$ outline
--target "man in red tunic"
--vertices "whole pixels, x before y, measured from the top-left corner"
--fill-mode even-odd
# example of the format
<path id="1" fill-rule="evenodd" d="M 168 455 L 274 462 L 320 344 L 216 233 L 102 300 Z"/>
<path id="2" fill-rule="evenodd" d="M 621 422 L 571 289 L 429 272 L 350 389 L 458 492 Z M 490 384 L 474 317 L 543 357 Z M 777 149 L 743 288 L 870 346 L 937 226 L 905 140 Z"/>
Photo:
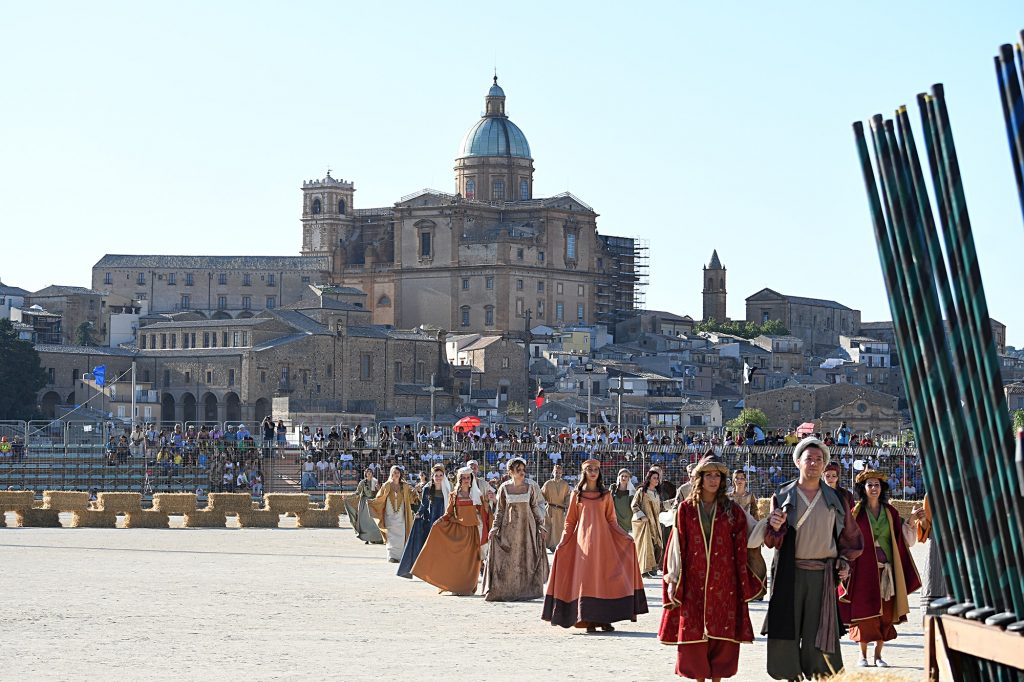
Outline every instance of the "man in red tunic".
<path id="1" fill-rule="evenodd" d="M 747 603 L 756 597 L 764 585 L 747 570 L 747 544 L 748 532 L 746 514 L 726 494 L 727 466 L 712 454 L 701 460 L 692 472 L 692 493 L 677 507 L 675 525 L 665 552 L 663 586 L 664 609 L 659 634 L 661 643 L 677 645 L 676 674 L 686 677 L 717 680 L 733 676 L 737 673 L 740 642 L 753 642 L 754 638 Z"/>

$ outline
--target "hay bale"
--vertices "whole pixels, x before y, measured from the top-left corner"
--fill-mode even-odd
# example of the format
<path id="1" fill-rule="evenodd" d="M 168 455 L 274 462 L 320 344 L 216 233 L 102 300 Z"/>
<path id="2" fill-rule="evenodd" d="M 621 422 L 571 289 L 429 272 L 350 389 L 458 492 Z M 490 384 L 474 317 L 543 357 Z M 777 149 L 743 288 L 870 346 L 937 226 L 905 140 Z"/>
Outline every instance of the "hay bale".
<path id="1" fill-rule="evenodd" d="M 37 509 L 36 508 L 19 510 L 15 512 L 17 522 L 20 527 L 42 527 L 51 528 L 62 527 L 59 518 L 59 512 L 55 510 Z"/>
<path id="2" fill-rule="evenodd" d="M 279 512 L 266 510 L 255 510 L 247 512 L 239 513 L 238 518 L 240 528 L 277 528 L 279 524 L 280 518 Z"/>
<path id="3" fill-rule="evenodd" d="M 67 491 L 44 491 L 43 496 L 43 509 L 63 511 L 84 511 L 88 510 L 89 504 L 89 492 Z"/>
<path id="4" fill-rule="evenodd" d="M 301 528 L 339 528 L 339 512 L 327 509 L 309 509 L 299 514 L 297 525 Z"/>
<path id="5" fill-rule="evenodd" d="M 196 511 L 196 493 L 155 493 L 153 496 L 153 510 L 163 512 L 169 514 L 187 514 Z"/>
<path id="6" fill-rule="evenodd" d="M 169 528 L 169 515 L 165 512 L 148 510 L 144 511 L 140 510 L 125 514 L 125 528 Z"/>
<path id="7" fill-rule="evenodd" d="M 264 496 L 266 510 L 276 511 L 281 514 L 299 514 L 310 509 L 310 497 L 308 494 L 286 493 L 269 493 Z"/>
<path id="8" fill-rule="evenodd" d="M 209 509 L 226 513 L 243 513 L 252 511 L 252 496 L 248 493 L 244 492 L 242 493 L 211 493 L 209 496 Z"/>
<path id="9" fill-rule="evenodd" d="M 226 517 L 224 511 L 205 509 L 193 510 L 184 514 L 184 527 L 191 528 L 226 528 Z"/>
<path id="10" fill-rule="evenodd" d="M 94 508 L 101 511 L 108 511 L 116 513 L 137 513 L 141 511 L 141 505 L 142 495 L 139 493 L 123 492 L 100 492 L 97 496 L 97 503 Z"/>
<path id="11" fill-rule="evenodd" d="M 325 498 L 324 509 L 332 511 L 335 511 L 340 514 L 345 512 L 345 507 L 344 500 L 347 494 L 343 493 L 326 493 Z"/>
<path id="12" fill-rule="evenodd" d="M 32 509 L 34 501 L 34 492 L 30 490 L 24 491 L 0 491 L 0 515 L 8 511 L 15 511 Z"/>
<path id="13" fill-rule="evenodd" d="M 116 528 L 117 516 L 113 511 L 96 511 L 95 510 L 76 510 L 72 512 L 72 519 L 71 528 Z"/>

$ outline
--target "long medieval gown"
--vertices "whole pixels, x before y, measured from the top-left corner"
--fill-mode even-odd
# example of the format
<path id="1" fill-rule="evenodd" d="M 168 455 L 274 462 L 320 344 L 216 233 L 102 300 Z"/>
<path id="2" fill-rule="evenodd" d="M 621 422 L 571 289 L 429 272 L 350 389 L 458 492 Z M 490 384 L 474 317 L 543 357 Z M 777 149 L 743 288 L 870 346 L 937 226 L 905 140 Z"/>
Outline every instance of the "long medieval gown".
<path id="1" fill-rule="evenodd" d="M 749 491 L 741 495 L 730 493 L 729 498 L 748 514 L 748 533 L 753 530 L 749 523 L 759 521 L 758 499 Z M 762 585 L 766 585 L 767 575 L 767 566 L 762 554 L 760 547 L 747 549 L 747 563 L 749 571 Z M 766 591 L 763 586 L 759 593 L 755 596 L 755 600 L 761 599 L 765 595 Z"/>
<path id="2" fill-rule="evenodd" d="M 564 526 L 566 510 L 571 490 L 567 481 L 552 478 L 543 484 L 541 491 L 547 503 L 547 512 L 546 525 L 548 532 L 546 547 L 553 551 L 560 542 Z"/>
<path id="3" fill-rule="evenodd" d="M 366 543 L 375 544 L 383 544 L 384 540 L 379 528 L 372 515 L 368 505 L 368 501 L 374 499 L 379 489 L 376 479 L 363 479 L 357 485 L 356 492 L 343 498 L 345 510 L 352 526 L 358 538 Z"/>
<path id="4" fill-rule="evenodd" d="M 610 492 L 573 492 L 569 503 L 563 540 L 555 551 L 542 612 L 542 619 L 562 627 L 586 627 L 592 624 L 606 624 L 626 620 L 635 622 L 637 615 L 649 612 L 633 539 L 619 526 Z"/>
<path id="5" fill-rule="evenodd" d="M 864 552 L 851 564 L 847 595 L 839 600 L 839 613 L 843 623 L 849 625 L 849 639 L 861 643 L 894 640 L 897 636 L 894 625 L 906 622 L 910 608 L 908 595 L 921 588 L 921 581 L 909 549 L 916 541 L 916 529 L 903 522 L 897 510 L 888 503 L 882 504 L 878 518 L 873 517 L 865 504 L 857 503 L 852 513 L 864 539 Z M 883 594 L 883 576 L 887 573 L 891 594 Z"/>
<path id="6" fill-rule="evenodd" d="M 432 527 L 426 541 L 411 571 L 413 575 L 443 591 L 448 591 L 456 595 L 467 595 L 476 593 L 481 567 L 480 528 L 482 521 L 479 505 L 475 505 L 472 499 L 459 497 L 453 492 L 449 497 L 448 510 Z"/>
<path id="7" fill-rule="evenodd" d="M 635 491 L 630 491 L 630 486 L 620 489 L 618 483 L 610 485 L 610 489 L 612 496 L 617 518 L 620 526 L 629 534 L 632 530 L 632 518 L 633 512 L 631 507 L 633 498 Z"/>
<path id="8" fill-rule="evenodd" d="M 652 489 L 644 490 L 642 488 L 637 490 L 632 502 L 633 517 L 632 521 L 633 537 L 635 541 L 638 561 L 641 573 L 646 574 L 660 567 L 662 561 L 664 545 L 659 517 L 662 510 L 661 500 L 656 490 Z"/>
<path id="9" fill-rule="evenodd" d="M 522 493 L 510 493 L 513 485 L 510 480 L 499 487 L 489 543 L 487 567 L 486 601 L 523 601 L 542 597 L 549 570 L 547 553 L 541 532 L 544 528 L 545 515 L 541 508 L 541 494 L 535 485 L 526 484 L 527 491 Z"/>
<path id="10" fill-rule="evenodd" d="M 692 678 L 732 677 L 738 671 L 739 643 L 755 641 L 747 605 L 762 589 L 762 582 L 750 574 L 747 565 L 747 516 L 741 508 L 731 501 L 706 509 L 690 500 L 679 503 L 665 555 L 663 593 L 664 608 L 658 639 L 665 645 L 677 645 L 676 675 Z M 667 582 L 673 582 L 676 588 L 670 594 Z"/>
<path id="11" fill-rule="evenodd" d="M 419 555 L 433 525 L 445 513 L 447 496 L 442 490 L 435 490 L 433 485 L 428 485 L 423 488 L 421 501 L 405 546 L 401 561 L 397 570 L 397 575 L 401 577 L 412 578 L 411 570 Z"/>
<path id="12" fill-rule="evenodd" d="M 389 559 L 395 562 L 400 562 L 409 533 L 412 527 L 412 506 L 416 501 L 414 489 L 403 481 L 396 484 L 389 479 L 383 485 L 375 498 L 367 503 L 373 513 L 386 543 Z"/>

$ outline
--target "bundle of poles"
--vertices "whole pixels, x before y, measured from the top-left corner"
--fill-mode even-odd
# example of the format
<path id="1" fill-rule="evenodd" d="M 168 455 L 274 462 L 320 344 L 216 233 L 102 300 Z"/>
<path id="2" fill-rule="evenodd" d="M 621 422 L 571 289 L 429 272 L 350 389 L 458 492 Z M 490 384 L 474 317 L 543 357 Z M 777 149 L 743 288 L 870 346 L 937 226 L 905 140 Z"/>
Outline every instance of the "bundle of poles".
<path id="1" fill-rule="evenodd" d="M 1000 47 L 998 55 L 994 58 L 996 72 L 1012 161 L 1022 212 L 1024 212 L 1024 94 L 1024 55 L 1021 48 L 1024 43 L 1024 30 L 1019 35 L 1021 42 L 1016 45 L 1005 44 Z"/>
<path id="2" fill-rule="evenodd" d="M 929 94 L 918 95 L 924 150 L 935 194 L 934 211 L 906 106 L 901 106 L 890 120 L 876 114 L 869 122 L 870 146 L 863 122 L 852 124 L 890 304 L 908 399 L 922 454 L 923 472 L 950 600 L 943 605 L 950 613 L 1000 627 L 1024 628 L 1024 548 L 1021 537 L 1024 502 L 1014 468 L 1015 438 L 1005 396 L 943 88 L 935 84 Z M 970 660 L 973 680 L 1018 680 L 1017 671 L 985 660 Z"/>

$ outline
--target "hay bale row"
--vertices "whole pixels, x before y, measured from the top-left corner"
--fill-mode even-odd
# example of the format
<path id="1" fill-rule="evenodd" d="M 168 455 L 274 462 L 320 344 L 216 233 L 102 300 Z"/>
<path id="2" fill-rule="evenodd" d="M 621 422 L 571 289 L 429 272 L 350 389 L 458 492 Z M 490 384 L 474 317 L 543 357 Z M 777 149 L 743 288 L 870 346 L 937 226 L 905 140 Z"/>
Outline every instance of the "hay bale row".
<path id="1" fill-rule="evenodd" d="M 347 494 L 341 493 L 326 493 L 325 498 L 324 509 L 340 514 L 345 512 L 345 505 L 344 501 Z"/>
<path id="2" fill-rule="evenodd" d="M 153 510 L 171 514 L 186 514 L 196 511 L 196 493 L 155 493 L 153 496 Z"/>
<path id="3" fill-rule="evenodd" d="M 88 510 L 89 504 L 89 493 L 85 492 L 71 491 L 51 491 L 43 492 L 43 509 L 63 511 L 83 511 Z"/>
<path id="4" fill-rule="evenodd" d="M 209 509 L 229 513 L 249 512 L 252 511 L 252 498 L 250 494 L 244 492 L 242 493 L 211 493 L 209 496 Z"/>
<path id="5" fill-rule="evenodd" d="M 141 505 L 142 495 L 139 493 L 125 492 L 100 492 L 97 496 L 96 510 L 107 511 L 117 513 L 136 513 L 141 511 Z"/>
<path id="6" fill-rule="evenodd" d="M 339 528 L 339 512 L 327 509 L 309 509 L 299 514 L 297 525 L 301 528 Z"/>
<path id="7" fill-rule="evenodd" d="M 33 508 L 18 510 L 15 512 L 18 525 L 22 527 L 52 528 L 61 527 L 58 511 L 54 510 L 38 509 Z"/>
<path id="8" fill-rule="evenodd" d="M 72 512 L 72 520 L 70 528 L 116 528 L 117 516 L 114 512 L 110 511 L 86 510 L 77 510 Z"/>
<path id="9" fill-rule="evenodd" d="M 34 501 L 34 492 L 30 490 L 24 491 L 0 491 L 0 515 L 8 511 L 14 511 L 32 509 Z"/>
<path id="10" fill-rule="evenodd" d="M 254 511 L 245 512 L 238 514 L 238 520 L 240 528 L 276 528 L 279 526 L 280 516 L 278 512 L 266 510 L 252 510 Z"/>
<path id="11" fill-rule="evenodd" d="M 226 528 L 226 517 L 223 511 L 207 509 L 195 510 L 184 513 L 184 527 L 191 528 Z"/>
<path id="12" fill-rule="evenodd" d="M 126 514 L 124 528 L 169 528 L 169 516 L 166 512 L 156 511 L 143 511 L 139 510 Z"/>
<path id="13" fill-rule="evenodd" d="M 288 493 L 269 493 L 264 496 L 266 510 L 276 511 L 281 514 L 293 513 L 298 514 L 310 509 L 310 497 L 308 494 Z"/>

